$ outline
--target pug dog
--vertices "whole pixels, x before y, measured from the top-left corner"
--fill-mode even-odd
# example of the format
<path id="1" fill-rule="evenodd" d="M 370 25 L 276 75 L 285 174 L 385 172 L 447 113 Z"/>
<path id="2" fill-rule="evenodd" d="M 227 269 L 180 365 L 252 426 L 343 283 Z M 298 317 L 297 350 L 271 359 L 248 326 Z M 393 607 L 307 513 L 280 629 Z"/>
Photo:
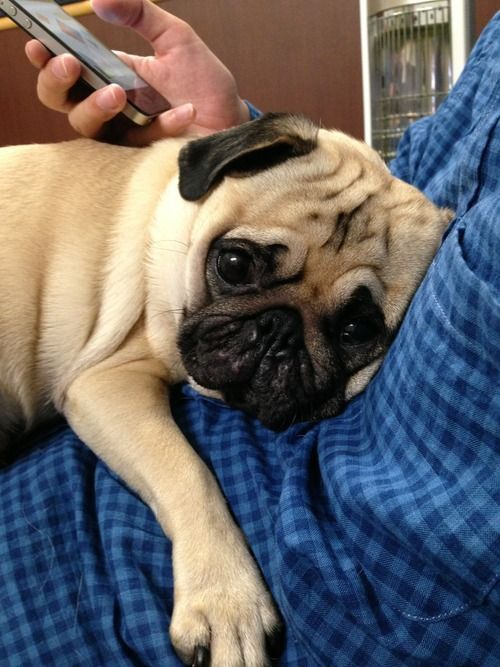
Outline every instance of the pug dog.
<path id="1" fill-rule="evenodd" d="M 316 420 L 339 413 L 349 399 L 364 389 L 379 365 L 438 246 L 451 214 L 436 207 L 414 188 L 393 177 L 373 149 L 339 132 L 320 129 L 303 117 L 272 113 L 250 123 L 207 137 L 191 140 L 168 139 L 140 149 L 108 145 L 84 139 L 59 144 L 6 147 L 0 150 L 0 446 L 5 448 L 16 429 L 29 429 L 60 412 L 80 438 L 148 504 L 172 542 L 175 592 L 170 637 L 184 663 L 217 667 L 239 665 L 258 667 L 266 665 L 266 638 L 279 627 L 279 617 L 257 567 L 211 473 L 189 445 L 172 419 L 165 387 L 188 379 L 202 392 L 219 397 L 276 430 L 299 420 Z"/>

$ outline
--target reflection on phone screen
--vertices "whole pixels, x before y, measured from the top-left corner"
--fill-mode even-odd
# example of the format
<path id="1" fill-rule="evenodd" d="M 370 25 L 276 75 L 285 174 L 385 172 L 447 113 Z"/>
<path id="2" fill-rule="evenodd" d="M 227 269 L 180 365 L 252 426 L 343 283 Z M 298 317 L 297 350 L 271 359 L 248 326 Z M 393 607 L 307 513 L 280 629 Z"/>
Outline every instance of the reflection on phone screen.
<path id="1" fill-rule="evenodd" d="M 149 85 L 125 65 L 81 24 L 63 11 L 53 0 L 20 0 L 19 4 L 24 7 L 45 29 L 51 32 L 55 38 L 64 34 L 64 41 L 68 48 L 81 60 L 86 63 L 104 78 L 117 83 L 127 91 Z"/>

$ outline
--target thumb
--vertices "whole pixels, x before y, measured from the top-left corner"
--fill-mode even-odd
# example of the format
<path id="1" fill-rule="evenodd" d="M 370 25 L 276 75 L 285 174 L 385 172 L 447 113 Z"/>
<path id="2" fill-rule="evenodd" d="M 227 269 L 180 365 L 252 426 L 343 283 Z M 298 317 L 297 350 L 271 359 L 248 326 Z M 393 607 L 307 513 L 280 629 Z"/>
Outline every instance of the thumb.
<path id="1" fill-rule="evenodd" d="M 157 52 L 165 52 L 175 44 L 175 36 L 181 37 L 184 31 L 178 32 L 171 29 L 183 27 L 184 22 L 161 8 L 149 0 L 92 0 L 92 8 L 100 18 L 110 23 L 130 27 L 152 44 Z"/>

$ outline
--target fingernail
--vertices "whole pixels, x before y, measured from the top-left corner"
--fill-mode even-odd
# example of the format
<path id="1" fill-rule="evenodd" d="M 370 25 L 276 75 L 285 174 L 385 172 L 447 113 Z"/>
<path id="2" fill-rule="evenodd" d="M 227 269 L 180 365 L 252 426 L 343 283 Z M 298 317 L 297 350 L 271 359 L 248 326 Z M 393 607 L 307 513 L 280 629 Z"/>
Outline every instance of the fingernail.
<path id="1" fill-rule="evenodd" d="M 98 92 L 96 98 L 96 102 L 100 109 L 107 112 L 116 110 L 121 107 L 121 102 L 117 96 L 116 91 L 117 87 L 112 85 L 105 88 Z"/>
<path id="2" fill-rule="evenodd" d="M 57 78 L 62 79 L 66 79 L 69 74 L 66 61 L 67 61 L 66 55 L 62 55 L 53 59 L 51 65 L 51 71 Z"/>
<path id="3" fill-rule="evenodd" d="M 123 23 L 125 19 L 122 15 L 124 11 L 117 11 L 112 7 L 100 6 L 94 7 L 92 0 L 90 0 L 90 5 L 93 12 L 100 18 L 106 21 L 113 23 Z M 127 10 L 126 3 L 122 3 L 121 8 L 123 10 Z"/>

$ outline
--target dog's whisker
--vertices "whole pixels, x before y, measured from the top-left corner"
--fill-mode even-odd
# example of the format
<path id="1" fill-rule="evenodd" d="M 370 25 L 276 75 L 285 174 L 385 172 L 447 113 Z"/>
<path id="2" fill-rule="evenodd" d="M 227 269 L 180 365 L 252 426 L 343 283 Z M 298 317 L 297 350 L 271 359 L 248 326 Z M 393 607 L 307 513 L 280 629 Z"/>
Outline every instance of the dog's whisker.
<path id="1" fill-rule="evenodd" d="M 159 238 L 154 240 L 154 245 L 159 245 L 168 243 L 171 244 L 175 244 L 183 246 L 187 248 L 189 248 L 190 244 L 184 241 L 178 239 L 172 238 Z"/>
<path id="2" fill-rule="evenodd" d="M 178 250 L 173 248 L 163 247 L 159 245 L 158 247 L 163 251 L 165 251 L 178 254 L 185 256 L 187 255 L 187 252 L 186 251 Z"/>
<path id="3" fill-rule="evenodd" d="M 182 246 L 187 249 L 189 248 L 189 244 L 185 242 L 179 240 L 173 239 L 162 239 L 157 241 L 154 243 L 160 246 L 166 244 L 176 244 Z"/>
<path id="4" fill-rule="evenodd" d="M 170 314 L 182 314 L 183 312 L 183 308 L 173 308 L 171 309 L 167 309 L 154 313 L 151 314 L 150 319 L 155 319 L 162 316 Z"/>

